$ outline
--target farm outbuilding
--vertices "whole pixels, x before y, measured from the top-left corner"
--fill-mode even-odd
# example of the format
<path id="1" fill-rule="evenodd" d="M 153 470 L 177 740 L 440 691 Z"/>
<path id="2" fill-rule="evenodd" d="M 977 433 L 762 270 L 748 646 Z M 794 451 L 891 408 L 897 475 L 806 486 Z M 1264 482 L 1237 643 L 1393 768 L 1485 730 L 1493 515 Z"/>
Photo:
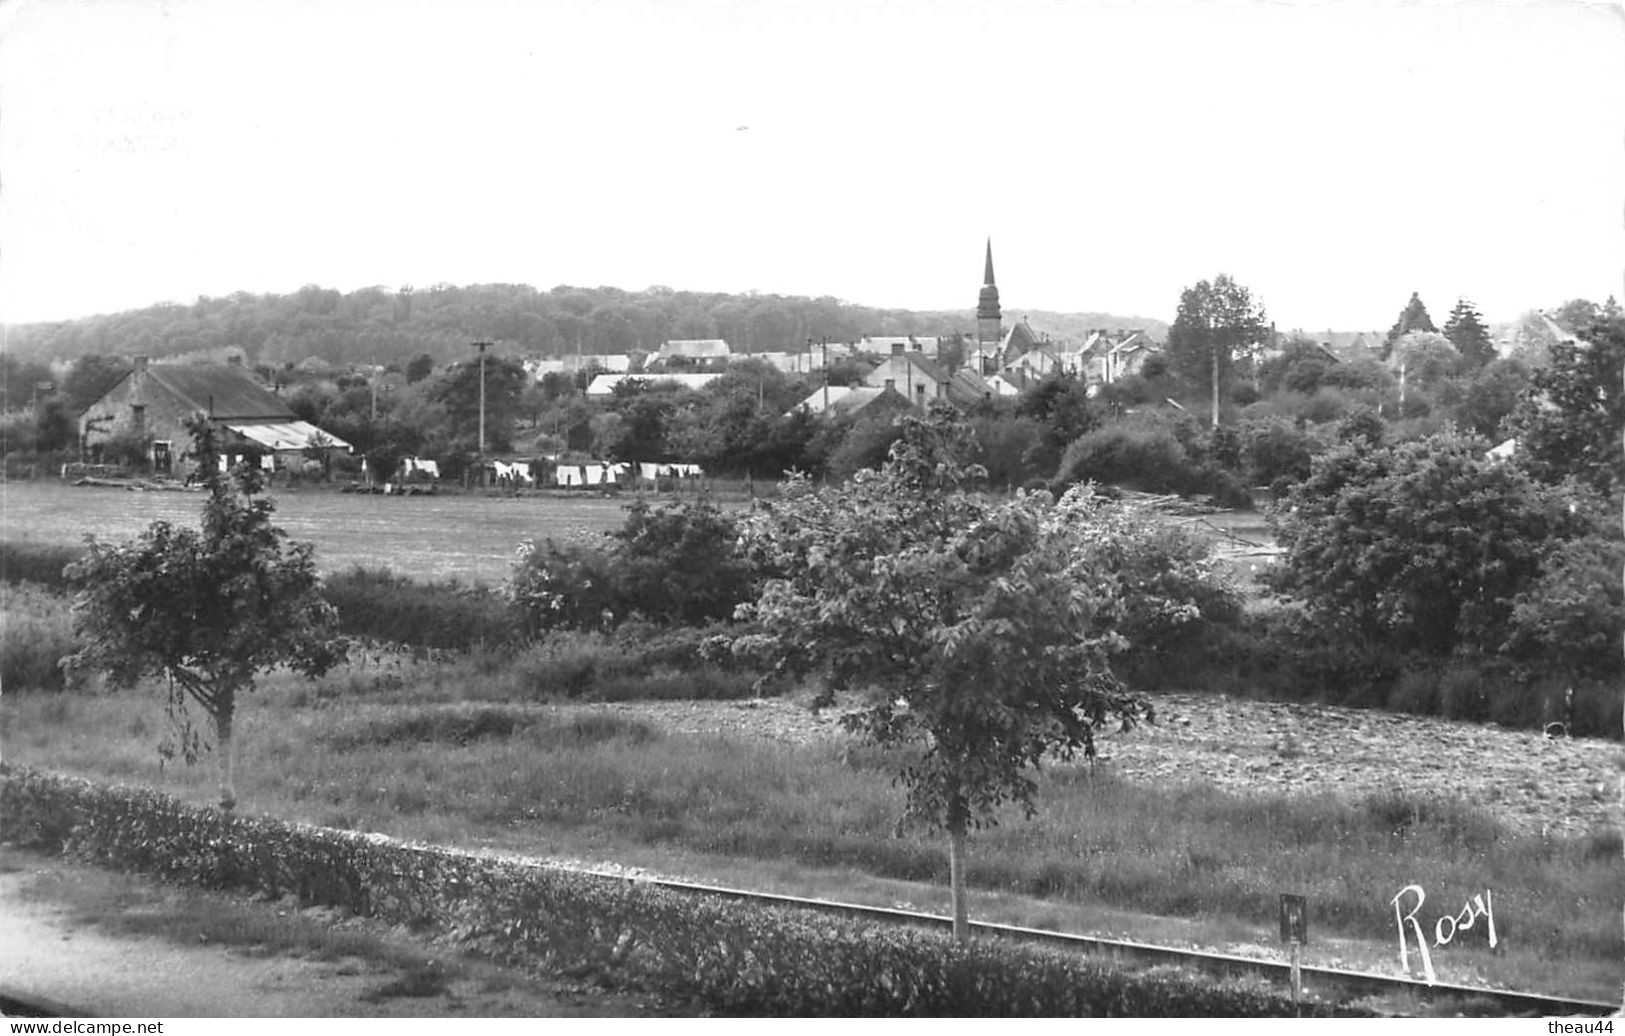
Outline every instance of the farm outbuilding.
<path id="1" fill-rule="evenodd" d="M 251 373 L 235 362 L 223 365 L 166 365 L 149 363 L 145 357 L 136 357 L 131 370 L 80 415 L 79 423 L 80 441 L 87 455 L 98 456 L 112 439 L 133 439 L 142 445 L 155 473 L 178 473 L 185 469 L 181 460 L 190 448 L 190 437 L 183 424 L 187 418 L 200 412 L 208 416 L 222 436 L 221 447 L 232 461 L 248 454 L 270 459 L 269 467 L 304 470 L 313 446 L 331 454 L 350 452 L 350 444 L 298 418 L 285 401 L 261 385 Z"/>

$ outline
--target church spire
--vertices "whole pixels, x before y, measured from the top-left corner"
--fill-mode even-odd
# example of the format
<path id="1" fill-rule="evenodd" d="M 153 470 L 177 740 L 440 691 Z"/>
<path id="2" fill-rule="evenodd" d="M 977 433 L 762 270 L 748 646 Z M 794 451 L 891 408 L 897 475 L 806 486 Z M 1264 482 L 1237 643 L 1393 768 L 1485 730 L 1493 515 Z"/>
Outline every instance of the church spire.
<path id="1" fill-rule="evenodd" d="M 983 286 L 980 291 L 977 312 L 977 340 L 980 347 L 996 347 L 1003 338 L 1002 321 L 998 290 L 995 283 L 990 237 L 987 243 Z"/>

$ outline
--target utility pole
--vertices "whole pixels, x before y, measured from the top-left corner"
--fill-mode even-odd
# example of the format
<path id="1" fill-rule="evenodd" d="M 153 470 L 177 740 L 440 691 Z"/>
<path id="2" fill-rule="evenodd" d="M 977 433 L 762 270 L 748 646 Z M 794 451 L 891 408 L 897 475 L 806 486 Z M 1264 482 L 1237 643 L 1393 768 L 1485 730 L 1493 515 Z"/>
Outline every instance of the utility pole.
<path id="1" fill-rule="evenodd" d="M 826 416 L 829 410 L 829 393 L 830 373 L 828 361 L 827 336 L 824 336 L 821 340 L 823 373 L 823 411 Z"/>
<path id="2" fill-rule="evenodd" d="M 475 348 L 479 350 L 480 373 L 479 386 L 479 423 L 478 452 L 481 463 L 483 480 L 483 463 L 486 447 L 486 350 L 494 343 L 482 340 L 472 343 Z"/>
<path id="3" fill-rule="evenodd" d="M 1212 412 L 1211 417 L 1212 427 L 1217 428 L 1220 423 L 1220 410 L 1219 406 L 1220 386 L 1219 353 L 1219 344 L 1214 333 L 1212 318 L 1210 314 L 1208 318 L 1209 338 L 1209 344 L 1212 351 Z"/>

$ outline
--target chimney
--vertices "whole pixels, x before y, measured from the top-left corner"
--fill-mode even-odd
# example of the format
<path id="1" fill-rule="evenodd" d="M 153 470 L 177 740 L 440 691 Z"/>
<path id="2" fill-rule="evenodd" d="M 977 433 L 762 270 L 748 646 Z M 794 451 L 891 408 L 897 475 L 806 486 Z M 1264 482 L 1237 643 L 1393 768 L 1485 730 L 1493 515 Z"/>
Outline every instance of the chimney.
<path id="1" fill-rule="evenodd" d="M 900 342 L 893 342 L 891 345 L 891 355 L 896 356 L 901 356 L 904 352 L 904 343 Z"/>
<path id="2" fill-rule="evenodd" d="M 229 354 L 227 357 L 227 365 L 235 367 L 242 367 L 242 356 L 237 354 Z"/>
<path id="3" fill-rule="evenodd" d="M 884 385 L 885 390 L 889 392 L 896 392 L 896 383 L 895 379 L 886 379 Z"/>
<path id="4" fill-rule="evenodd" d="M 133 358 L 134 369 L 139 372 L 143 372 L 147 369 L 148 363 L 148 357 L 144 355 L 138 355 Z"/>

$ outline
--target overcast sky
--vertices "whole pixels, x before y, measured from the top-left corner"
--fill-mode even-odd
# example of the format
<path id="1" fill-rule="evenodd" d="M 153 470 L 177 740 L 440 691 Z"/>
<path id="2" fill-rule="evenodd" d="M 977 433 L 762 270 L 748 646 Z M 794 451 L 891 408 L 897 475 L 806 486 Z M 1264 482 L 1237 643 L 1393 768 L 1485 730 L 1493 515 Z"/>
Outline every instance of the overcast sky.
<path id="1" fill-rule="evenodd" d="M 1618 4 L 1582 2 L 1046 2 L 1042 0 L 564 0 L 523 4 L 447 0 L 7 0 L 0 16 L 0 321 L 58 319 L 245 291 L 495 282 L 823 295 L 879 307 L 973 309 L 989 236 L 1007 318 L 1029 308 L 1173 318 L 1182 288 L 1225 271 L 1250 288 L 1282 329 L 1386 329 L 1417 290 L 1439 323 L 1464 295 L 1492 322 L 1577 297 L 1625 296 L 1625 22 Z"/>

